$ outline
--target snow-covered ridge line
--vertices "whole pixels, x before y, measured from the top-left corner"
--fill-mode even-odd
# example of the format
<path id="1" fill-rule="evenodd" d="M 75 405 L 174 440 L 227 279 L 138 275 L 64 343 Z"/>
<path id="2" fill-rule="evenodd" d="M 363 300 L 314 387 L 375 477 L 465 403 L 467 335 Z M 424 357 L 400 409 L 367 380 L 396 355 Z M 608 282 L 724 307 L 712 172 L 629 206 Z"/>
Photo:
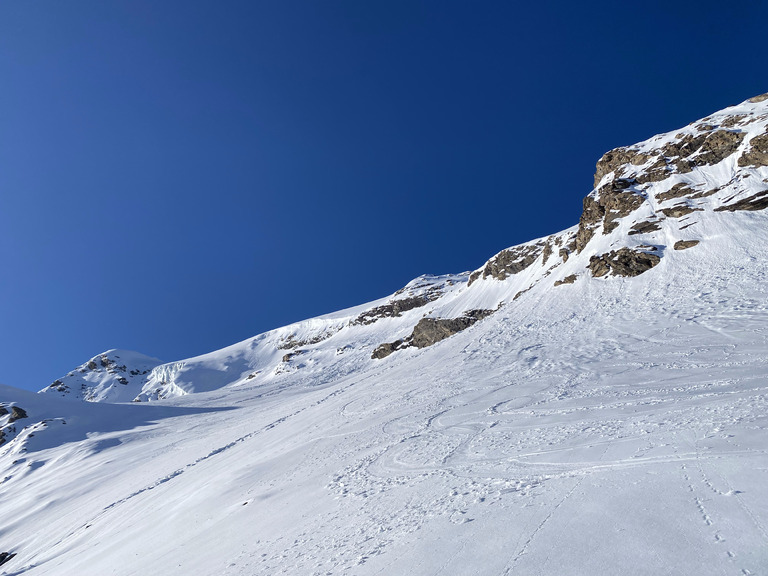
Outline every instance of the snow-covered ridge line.
<path id="1" fill-rule="evenodd" d="M 152 365 L 140 354 L 124 352 L 136 366 L 119 374 L 102 365 L 101 354 L 44 390 L 90 401 L 108 402 L 156 400 L 230 386 L 259 386 L 298 370 L 309 380 L 323 382 L 333 374 L 349 372 L 373 362 L 385 362 L 390 353 L 415 354 L 415 348 L 431 345 L 482 320 L 504 306 L 518 306 L 548 290 L 566 291 L 571 284 L 609 277 L 633 277 L 649 272 L 663 262 L 684 258 L 683 250 L 703 251 L 727 229 L 734 212 L 751 212 L 768 208 L 768 96 L 763 95 L 725 109 L 681 129 L 658 135 L 640 143 L 608 151 L 596 164 L 595 187 L 586 197 L 578 226 L 500 251 L 473 273 L 418 277 L 393 295 L 368 304 L 279 328 L 205 355 L 176 362 Z"/>

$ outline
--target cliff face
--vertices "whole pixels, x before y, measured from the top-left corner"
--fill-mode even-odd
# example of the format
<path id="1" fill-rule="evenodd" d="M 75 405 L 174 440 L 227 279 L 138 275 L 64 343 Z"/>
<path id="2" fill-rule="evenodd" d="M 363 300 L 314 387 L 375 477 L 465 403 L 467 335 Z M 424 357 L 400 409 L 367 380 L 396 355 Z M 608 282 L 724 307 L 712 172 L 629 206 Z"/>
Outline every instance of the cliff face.
<path id="1" fill-rule="evenodd" d="M 768 206 L 764 169 L 768 164 L 767 95 L 761 95 L 696 122 L 681 130 L 658 136 L 633 146 L 617 148 L 606 153 L 597 163 L 593 192 L 585 198 L 575 245 L 577 251 L 582 252 L 596 233 L 609 234 L 619 226 L 620 221 L 644 207 L 647 218 L 633 222 L 628 234 L 640 234 L 659 230 L 659 220 L 666 218 L 679 219 L 697 210 L 758 210 Z"/>

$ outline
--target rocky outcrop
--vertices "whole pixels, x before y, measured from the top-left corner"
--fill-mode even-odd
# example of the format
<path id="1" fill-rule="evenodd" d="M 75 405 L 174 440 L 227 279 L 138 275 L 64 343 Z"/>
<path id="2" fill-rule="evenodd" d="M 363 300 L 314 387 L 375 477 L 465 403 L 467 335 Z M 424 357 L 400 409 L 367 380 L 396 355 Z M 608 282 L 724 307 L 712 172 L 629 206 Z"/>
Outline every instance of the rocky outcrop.
<path id="1" fill-rule="evenodd" d="M 696 192 L 685 183 L 676 183 L 671 189 L 666 192 L 656 194 L 657 201 L 662 202 L 667 200 L 685 197 L 689 197 Z"/>
<path id="2" fill-rule="evenodd" d="M 606 254 L 592 256 L 588 267 L 594 277 L 601 277 L 610 274 L 618 276 L 631 277 L 637 276 L 657 265 L 661 261 L 658 255 L 631 249 L 625 247 L 618 250 L 614 250 Z"/>
<path id="3" fill-rule="evenodd" d="M 749 149 L 738 159 L 738 165 L 742 167 L 751 166 L 759 167 L 760 166 L 768 166 L 768 132 L 752 137 L 749 143 Z"/>
<path id="4" fill-rule="evenodd" d="M 715 209 L 716 212 L 723 211 L 728 211 L 732 212 L 740 210 L 753 211 L 760 210 L 768 208 L 768 190 L 765 190 L 747 198 L 738 201 L 732 204 L 721 206 Z"/>
<path id="5" fill-rule="evenodd" d="M 381 359 L 386 357 L 398 350 L 410 347 L 423 348 L 445 339 L 471 326 L 494 312 L 493 310 L 471 310 L 464 313 L 461 317 L 449 319 L 441 318 L 422 318 L 417 324 L 410 335 L 404 339 L 400 339 L 394 342 L 381 344 L 372 353 L 371 359 Z"/>
<path id="6" fill-rule="evenodd" d="M 635 180 L 616 179 L 598 189 L 592 194 L 586 197 L 583 202 L 583 209 L 576 238 L 576 252 L 581 252 L 593 236 L 597 228 L 602 224 L 604 234 L 608 234 L 619 225 L 618 220 L 630 214 L 642 205 L 645 199 L 639 192 L 628 189 L 636 184 Z"/>
<path id="7" fill-rule="evenodd" d="M 690 248 L 696 246 L 701 242 L 698 240 L 680 240 L 676 242 L 673 246 L 675 250 L 682 250 Z"/>
<path id="8" fill-rule="evenodd" d="M 661 212 L 666 216 L 672 218 L 680 218 L 693 212 L 702 210 L 699 208 L 694 208 L 686 204 L 680 204 L 669 208 L 662 209 Z"/>
<path id="9" fill-rule="evenodd" d="M 650 157 L 646 154 L 639 152 L 635 149 L 627 147 L 619 147 L 605 153 L 597 162 L 594 180 L 594 187 L 596 188 L 604 176 L 612 172 L 618 172 L 618 176 L 623 172 L 618 169 L 628 164 L 639 166 L 645 164 Z"/>
<path id="10" fill-rule="evenodd" d="M 566 284 L 573 284 L 576 280 L 578 275 L 572 274 L 568 276 L 567 276 L 561 280 L 558 280 L 554 282 L 554 286 L 558 286 Z"/>
<path id="11" fill-rule="evenodd" d="M 414 328 L 411 338 L 412 345 L 418 348 L 423 348 L 429 346 L 463 330 L 493 313 L 493 310 L 472 310 L 466 312 L 462 317 L 450 319 L 432 318 L 422 318 Z"/>
<path id="12" fill-rule="evenodd" d="M 376 348 L 372 354 L 371 359 L 382 359 L 390 355 L 395 351 L 408 346 L 404 346 L 405 340 L 401 339 L 391 343 L 385 343 L 380 345 Z"/>
<path id="13" fill-rule="evenodd" d="M 306 352 L 305 350 L 296 350 L 293 352 L 291 352 L 284 355 L 283 356 L 281 360 L 283 363 L 287 363 L 291 361 L 294 357 L 300 356 Z"/>
<path id="14" fill-rule="evenodd" d="M 677 135 L 675 141 L 667 143 L 661 148 L 661 152 L 665 159 L 675 166 L 679 173 L 688 173 L 698 166 L 706 166 L 716 164 L 728 157 L 736 151 L 744 138 L 745 133 L 719 129 L 694 135 L 690 133 Z"/>
<path id="15" fill-rule="evenodd" d="M 20 419 L 27 418 L 28 416 L 25 410 L 17 406 L 12 406 L 10 411 L 10 415 L 8 423 L 14 422 Z"/>
<path id="16" fill-rule="evenodd" d="M 0 447 L 4 444 L 9 435 L 12 437 L 16 432 L 16 427 L 10 425 L 20 419 L 27 418 L 28 416 L 25 410 L 15 405 L 9 406 L 0 405 L 0 417 L 8 417 L 2 429 L 0 429 Z"/>
<path id="17" fill-rule="evenodd" d="M 627 235 L 633 235 L 649 233 L 655 231 L 660 230 L 661 227 L 659 221 L 654 219 L 646 221 L 638 222 L 633 225 Z"/>
<path id="18" fill-rule="evenodd" d="M 9 561 L 17 555 L 15 553 L 5 552 L 0 552 L 0 566 L 1 566 Z"/>
<path id="19" fill-rule="evenodd" d="M 327 330 L 315 335 L 301 339 L 296 340 L 296 334 L 292 334 L 280 341 L 277 345 L 277 349 L 282 350 L 288 350 L 301 347 L 317 344 L 333 336 L 339 329 L 334 329 L 332 330 Z"/>
<path id="20" fill-rule="evenodd" d="M 361 324 L 365 325 L 373 323 L 380 319 L 390 317 L 399 317 L 402 313 L 423 306 L 435 299 L 428 294 L 424 296 L 415 296 L 394 300 L 389 303 L 368 310 L 359 315 L 353 322 L 353 324 Z"/>
<path id="21" fill-rule="evenodd" d="M 511 275 L 516 274 L 524 270 L 534 263 L 544 249 L 543 244 L 527 244 L 501 251 L 487 262 L 483 268 L 472 273 L 469 278 L 468 285 L 471 285 L 475 281 L 481 277 L 484 279 L 490 277 L 499 280 L 504 280 Z"/>

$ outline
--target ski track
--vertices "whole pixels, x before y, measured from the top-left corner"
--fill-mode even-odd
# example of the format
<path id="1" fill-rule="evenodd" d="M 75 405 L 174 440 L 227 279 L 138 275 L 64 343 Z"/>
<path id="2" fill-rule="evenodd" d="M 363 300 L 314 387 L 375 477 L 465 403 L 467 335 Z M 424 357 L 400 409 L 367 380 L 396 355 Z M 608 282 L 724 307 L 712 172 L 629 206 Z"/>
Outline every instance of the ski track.
<path id="1" fill-rule="evenodd" d="M 454 284 L 427 278 L 408 286 L 409 294 L 421 294 L 440 283 L 448 298 L 365 325 L 349 324 L 358 312 L 300 323 L 188 362 L 220 375 L 232 369 L 231 386 L 163 401 L 172 408 L 197 408 L 132 424 L 89 429 L 85 416 L 31 423 L 4 447 L 0 462 L 0 495 L 4 508 L 0 524 L 0 550 L 18 553 L 0 574 L 28 576 L 178 574 L 366 576 L 386 574 L 496 576 L 625 573 L 629 576 L 723 574 L 761 575 L 768 565 L 768 322 L 764 213 L 719 214 L 696 211 L 696 233 L 703 244 L 680 253 L 671 248 L 684 228 L 670 219 L 652 241 L 663 257 L 657 268 L 636 278 L 587 278 L 589 250 L 561 264 L 579 274 L 576 283 L 552 289 L 559 270 L 538 265 L 502 282 L 486 278 L 467 289 L 465 275 Z M 495 313 L 429 348 L 400 350 L 383 359 L 371 360 L 373 347 L 407 336 L 421 317 L 485 307 Z M 53 441 L 64 420 L 83 431 L 77 440 Z M 621 238 L 596 231 L 593 241 L 607 251 Z M 355 330 L 356 342 L 343 341 L 345 329 Z M 557 237 L 565 247 L 574 230 Z M 280 348 L 296 334 L 296 348 Z"/>

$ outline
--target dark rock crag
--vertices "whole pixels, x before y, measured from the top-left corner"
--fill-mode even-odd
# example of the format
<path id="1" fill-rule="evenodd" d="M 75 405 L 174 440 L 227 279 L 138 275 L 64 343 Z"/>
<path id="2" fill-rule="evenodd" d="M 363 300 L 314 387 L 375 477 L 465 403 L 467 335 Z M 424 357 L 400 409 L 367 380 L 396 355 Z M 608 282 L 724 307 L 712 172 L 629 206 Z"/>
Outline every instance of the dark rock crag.
<path id="1" fill-rule="evenodd" d="M 402 313 L 416 308 L 425 306 L 436 298 L 436 295 L 427 294 L 423 296 L 415 296 L 394 300 L 381 306 L 375 307 L 360 314 L 353 322 L 353 324 L 361 324 L 365 325 L 373 323 L 380 319 L 390 317 L 399 317 Z"/>
<path id="2" fill-rule="evenodd" d="M 490 259 L 483 268 L 472 273 L 469 278 L 468 285 L 471 285 L 475 281 L 481 277 L 484 279 L 490 277 L 499 280 L 504 280 L 508 277 L 524 270 L 534 263 L 546 246 L 543 244 L 529 244 L 503 250 Z"/>
<path id="3" fill-rule="evenodd" d="M 371 359 L 383 359 L 395 351 L 410 347 L 423 348 L 445 339 L 471 326 L 494 312 L 493 310 L 471 310 L 464 313 L 461 317 L 449 319 L 441 318 L 422 318 L 414 328 L 412 334 L 406 338 L 394 342 L 381 344 L 372 353 Z"/>
<path id="4" fill-rule="evenodd" d="M 614 250 L 606 254 L 592 256 L 588 267 L 594 277 L 601 277 L 611 274 L 616 276 L 633 277 L 643 273 L 657 265 L 660 261 L 659 255 L 637 250 L 633 250 L 625 247 L 618 250 Z"/>

